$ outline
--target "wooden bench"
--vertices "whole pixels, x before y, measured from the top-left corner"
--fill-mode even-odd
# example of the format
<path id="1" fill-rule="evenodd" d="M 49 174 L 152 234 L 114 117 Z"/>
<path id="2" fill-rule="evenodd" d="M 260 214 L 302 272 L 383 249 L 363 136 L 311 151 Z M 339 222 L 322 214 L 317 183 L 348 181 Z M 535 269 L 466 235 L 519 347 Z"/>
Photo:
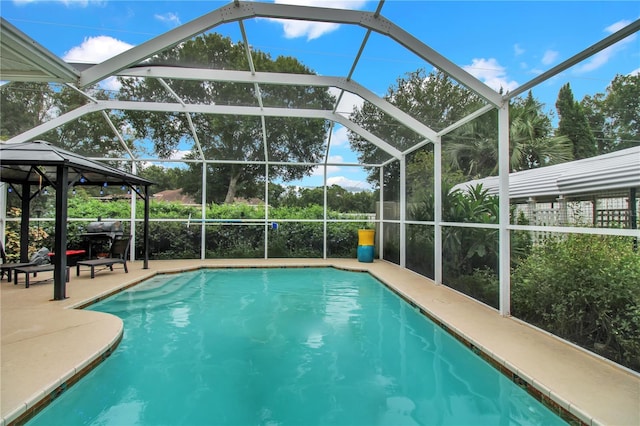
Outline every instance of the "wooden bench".
<path id="1" fill-rule="evenodd" d="M 13 268 L 14 278 L 14 285 L 18 285 L 18 277 L 19 273 L 25 273 L 25 288 L 29 288 L 30 283 L 30 279 L 29 275 L 32 274 L 35 278 L 37 275 L 37 273 L 42 272 L 55 271 L 55 264 L 46 264 L 44 265 L 28 266 Z M 66 268 L 66 282 L 69 282 L 70 272 L 69 265 Z"/>

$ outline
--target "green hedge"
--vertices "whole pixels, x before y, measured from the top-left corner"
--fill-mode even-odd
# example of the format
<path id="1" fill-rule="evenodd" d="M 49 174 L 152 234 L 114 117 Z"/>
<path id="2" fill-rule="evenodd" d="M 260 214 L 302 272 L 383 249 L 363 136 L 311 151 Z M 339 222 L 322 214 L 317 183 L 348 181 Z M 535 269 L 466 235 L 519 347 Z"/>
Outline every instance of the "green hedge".
<path id="1" fill-rule="evenodd" d="M 640 256 L 634 248 L 634 239 L 626 237 L 571 234 L 566 236 L 548 239 L 545 243 L 534 247 L 531 253 L 514 271 L 512 281 L 512 313 L 519 318 L 640 372 Z"/>

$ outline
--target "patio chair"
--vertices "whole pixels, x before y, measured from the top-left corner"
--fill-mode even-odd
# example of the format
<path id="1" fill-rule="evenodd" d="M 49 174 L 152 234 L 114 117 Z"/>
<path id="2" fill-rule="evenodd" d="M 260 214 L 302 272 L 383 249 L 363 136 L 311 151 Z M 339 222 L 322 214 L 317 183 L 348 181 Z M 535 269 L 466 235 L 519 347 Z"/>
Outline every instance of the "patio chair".
<path id="1" fill-rule="evenodd" d="M 131 236 L 124 237 L 116 237 L 112 243 L 109 253 L 109 257 L 89 260 L 79 261 L 76 264 L 76 272 L 79 277 L 81 265 L 82 266 L 90 267 L 91 279 L 95 277 L 96 268 L 100 268 L 98 271 L 109 268 L 110 271 L 113 271 L 113 266 L 121 263 L 126 274 L 128 271 L 126 260 L 127 260 Z"/>
<path id="2" fill-rule="evenodd" d="M 0 242 L 0 253 L 2 260 L 2 264 L 0 264 L 0 280 L 4 277 L 5 271 L 7 274 L 7 281 L 10 282 L 12 281 L 12 273 L 14 269 L 38 265 L 38 261 L 33 259 L 28 262 L 8 262 L 8 260 L 2 244 Z"/>

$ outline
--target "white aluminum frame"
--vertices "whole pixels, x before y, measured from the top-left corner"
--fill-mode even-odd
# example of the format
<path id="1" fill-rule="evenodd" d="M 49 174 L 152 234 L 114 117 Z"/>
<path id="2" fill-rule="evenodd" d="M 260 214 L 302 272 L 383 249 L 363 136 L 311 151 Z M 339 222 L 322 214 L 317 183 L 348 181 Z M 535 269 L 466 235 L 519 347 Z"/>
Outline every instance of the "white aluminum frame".
<path id="1" fill-rule="evenodd" d="M 12 59 L 1 66 L 0 80 L 61 82 L 84 94 L 91 102 L 11 139 L 8 143 L 28 141 L 48 131 L 93 112 L 100 112 L 129 156 L 134 174 L 138 161 L 109 117 L 109 110 L 138 110 L 185 113 L 200 157 L 202 168 L 203 197 L 201 258 L 205 259 L 206 164 L 225 161 L 205 158 L 191 117 L 193 113 L 218 114 L 235 114 L 261 117 L 265 150 L 265 171 L 267 179 L 264 198 L 268 203 L 268 167 L 270 163 L 266 146 L 265 117 L 287 117 L 318 118 L 341 124 L 388 154 L 390 159 L 381 164 L 364 165 L 379 167 L 381 183 L 385 165 L 399 160 L 401 173 L 400 218 L 400 265 L 406 267 L 406 155 L 429 143 L 434 143 L 435 213 L 434 227 L 435 237 L 435 281 L 442 284 L 442 226 L 494 227 L 480 224 L 455 224 L 442 222 L 441 165 L 442 153 L 441 140 L 442 136 L 492 109 L 498 109 L 499 159 L 499 235 L 500 315 L 510 315 L 510 265 L 509 230 L 527 230 L 532 227 L 509 226 L 509 100 L 640 30 L 640 19 L 506 94 L 501 95 L 381 15 L 384 0 L 380 0 L 376 12 L 370 12 L 268 3 L 235 1 L 103 62 L 89 66 L 67 64 L 22 33 L 0 17 L 2 57 Z M 255 72 L 250 49 L 246 49 L 250 71 L 238 71 L 160 67 L 156 66 L 138 67 L 146 58 L 223 24 L 238 21 L 245 45 L 250 46 L 243 21 L 257 18 L 269 18 L 338 23 L 359 26 L 367 30 L 347 78 Z M 361 86 L 351 78 L 372 32 L 386 36 L 483 98 L 488 104 L 438 133 Z M 372 134 L 336 111 L 344 91 L 358 95 L 425 139 L 403 152 L 392 144 Z M 190 79 L 253 83 L 259 106 L 253 107 L 186 104 L 163 79 Z M 177 103 L 162 103 L 96 100 L 81 90 L 110 76 L 156 78 Z M 333 110 L 288 109 L 263 107 L 259 84 L 304 85 L 339 88 L 340 94 Z M 383 259 L 385 217 L 383 213 L 384 188 L 380 186 L 379 253 Z M 326 173 L 330 143 L 330 137 L 324 161 L 325 208 L 324 213 L 324 258 L 327 252 Z M 617 235 L 638 235 L 638 231 L 612 230 L 598 230 L 597 233 Z M 543 227 L 551 232 L 583 232 L 576 228 Z M 2 209 L 0 236 L 5 234 L 6 209 Z M 132 202 L 132 224 L 135 223 L 135 206 Z M 265 208 L 265 231 L 269 218 Z M 268 244 L 265 232 L 265 258 Z M 149 161 L 171 161 L 164 158 Z M 0 208 L 5 199 L 0 196 Z"/>

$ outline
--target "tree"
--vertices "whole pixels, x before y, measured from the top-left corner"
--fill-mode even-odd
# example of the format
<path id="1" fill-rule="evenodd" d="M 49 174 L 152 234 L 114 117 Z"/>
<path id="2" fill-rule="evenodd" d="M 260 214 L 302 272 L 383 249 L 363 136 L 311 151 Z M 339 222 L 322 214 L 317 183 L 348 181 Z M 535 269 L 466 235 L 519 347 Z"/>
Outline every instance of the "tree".
<path id="1" fill-rule="evenodd" d="M 461 171 L 468 179 L 486 176 L 497 173 L 498 165 L 497 115 L 494 110 L 466 124 L 465 124 L 443 138 L 443 150 L 444 162 L 449 165 L 452 169 Z"/>
<path id="2" fill-rule="evenodd" d="M 589 158 L 597 154 L 597 148 L 595 139 L 584 111 L 580 103 L 575 101 L 569 83 L 567 83 L 560 89 L 556 103 L 556 108 L 560 119 L 557 131 L 558 136 L 567 136 L 571 141 L 573 145 L 573 155 L 576 160 L 585 158 Z"/>
<path id="3" fill-rule="evenodd" d="M 542 111 L 542 104 L 535 98 L 530 90 L 525 100 L 518 98 L 514 99 L 510 107 L 510 171 L 518 171 L 531 169 L 549 165 L 564 163 L 573 159 L 572 145 L 570 139 L 565 136 L 553 136 L 553 129 L 549 116 Z"/>
<path id="4" fill-rule="evenodd" d="M 3 86 L 0 112 L 1 134 L 3 138 L 15 136 L 46 122 L 53 117 L 66 113 L 86 104 L 90 101 L 78 92 L 66 86 L 56 88 L 46 83 L 25 83 L 15 82 Z M 72 122 L 65 124 L 38 137 L 62 148 L 87 156 L 103 157 L 108 154 L 118 157 L 125 153 L 125 149 L 121 145 L 108 122 L 100 112 L 83 116 Z M 91 96 L 97 99 L 107 99 L 108 95 L 104 90 L 95 87 L 84 90 Z M 110 117 L 116 128 L 123 128 L 120 116 L 112 113 Z"/>
<path id="5" fill-rule="evenodd" d="M 73 152 L 89 157 L 120 157 L 127 154 L 126 150 L 121 143 L 102 113 L 97 112 L 85 115 L 72 122 L 63 125 L 43 135 L 44 139 Z M 87 98 L 75 90 L 65 86 L 55 94 L 56 105 L 61 114 L 71 111 L 90 102 Z M 85 93 L 96 99 L 105 100 L 109 98 L 108 92 L 97 87 L 83 89 Z M 126 127 L 121 114 L 117 113 L 109 113 L 108 117 L 121 134 Z M 132 141 L 125 141 L 128 148 L 133 149 Z M 117 162 L 111 162 L 111 166 L 118 167 Z"/>
<path id="6" fill-rule="evenodd" d="M 0 139 L 7 139 L 22 133 L 45 122 L 47 118 L 51 113 L 54 105 L 54 93 L 51 87 L 46 83 L 24 82 L 12 82 L 1 86 L 0 93 Z"/>
<path id="7" fill-rule="evenodd" d="M 327 208 L 332 211 L 347 213 L 366 213 L 374 211 L 375 200 L 374 199 L 375 194 L 370 191 L 364 191 L 352 193 L 338 185 L 334 185 L 327 186 Z M 287 207 L 295 207 L 304 208 L 312 206 L 318 206 L 322 207 L 324 204 L 324 187 L 306 188 L 297 189 L 293 187 L 288 187 L 285 194 L 284 190 L 282 196 L 280 205 Z"/>
<path id="8" fill-rule="evenodd" d="M 483 103 L 481 99 L 440 71 L 434 71 L 428 74 L 424 69 L 419 69 L 397 80 L 396 85 L 389 88 L 384 98 L 394 105 L 436 131 L 440 130 L 462 118 L 467 114 L 479 108 Z M 359 109 L 355 110 L 351 116 L 352 120 L 397 148 L 403 150 L 423 140 L 423 136 L 414 133 L 371 104 L 366 103 Z M 390 156 L 355 133 L 349 132 L 349 140 L 352 148 L 359 153 L 358 159 L 362 163 L 378 163 L 388 160 Z M 385 199 L 397 199 L 399 167 L 398 162 L 394 162 L 384 168 Z M 377 168 L 368 168 L 368 181 L 380 184 Z"/>
<path id="9" fill-rule="evenodd" d="M 1 94 L 0 125 L 0 134 L 3 139 L 15 136 L 42 124 L 55 117 L 75 109 L 90 101 L 77 91 L 65 86 L 57 86 L 44 83 L 26 83 L 14 82 L 2 86 Z M 83 116 L 72 122 L 60 126 L 37 137 L 56 146 L 86 156 L 99 158 L 107 156 L 120 157 L 127 153 L 117 138 L 108 122 L 100 112 Z M 31 208 L 49 212 L 53 207 L 53 200 L 43 201 L 48 197 L 35 197 Z M 93 97 L 99 99 L 107 99 L 108 95 L 104 90 L 95 87 L 84 90 Z M 111 114 L 112 123 L 118 128 L 124 128 L 119 115 Z M 100 190 L 98 187 L 87 187 L 87 192 L 97 195 Z M 113 161 L 111 165 L 117 167 L 119 162 Z"/>
<path id="10" fill-rule="evenodd" d="M 549 116 L 542 111 L 542 104 L 529 92 L 526 98 L 515 98 L 510 105 L 509 123 L 510 144 L 509 148 L 510 156 L 510 171 L 518 171 L 531 169 L 544 166 L 562 163 L 573 159 L 572 145 L 567 136 L 553 136 L 553 130 Z M 461 127 L 459 131 L 452 133 L 453 142 L 444 145 L 445 153 L 452 165 L 470 177 L 481 177 L 498 174 L 498 166 L 497 117 L 494 113 L 489 113 L 485 119 L 473 121 Z"/>
<path id="11" fill-rule="evenodd" d="M 207 177 L 216 181 L 207 183 L 207 200 L 232 202 L 237 193 L 254 185 L 257 181 L 265 179 L 265 166 L 257 164 L 240 164 L 241 161 L 306 162 L 318 162 L 325 150 L 324 143 L 328 129 L 328 123 L 319 119 L 271 117 L 265 119 L 266 136 L 263 132 L 260 118 L 231 115 L 190 114 L 205 158 L 209 160 L 238 160 L 238 164 L 220 163 L 207 163 Z M 157 55 L 151 62 L 162 64 L 166 63 L 222 69 L 250 69 L 244 45 L 217 34 L 207 34 L 195 38 Z M 131 122 L 138 138 L 151 140 L 160 156 L 169 156 L 183 139 L 193 139 L 191 127 L 185 114 L 179 113 L 161 114 L 128 110 L 125 115 Z M 183 102 L 200 104 L 257 105 L 256 94 L 253 84 L 212 81 L 172 80 L 166 82 Z M 290 107 L 294 105 L 320 109 L 330 109 L 335 101 L 325 88 L 276 85 L 260 85 L 260 94 L 264 106 Z M 128 99 L 175 102 L 170 93 L 156 79 L 122 79 L 121 98 Z M 311 74 L 311 70 L 292 57 L 279 57 L 274 60 L 268 54 L 253 50 L 252 59 L 256 70 L 288 73 Z M 282 165 L 270 165 L 269 179 L 281 178 L 285 181 L 302 178 L 311 172 L 313 166 L 289 167 Z M 202 167 L 190 166 L 185 175 L 193 174 L 190 178 L 192 185 L 184 188 L 195 194 L 201 186 Z M 190 158 L 200 157 L 199 151 L 194 148 Z M 267 145 L 265 153 L 264 139 Z"/>
<path id="12" fill-rule="evenodd" d="M 142 177 L 154 182 L 154 184 L 151 188 L 153 194 L 161 191 L 180 188 L 181 183 L 184 170 L 176 167 L 163 167 L 156 165 L 151 165 L 140 170 L 138 174 Z"/>
<path id="13" fill-rule="evenodd" d="M 633 75 L 617 75 L 608 87 L 605 94 L 600 93 L 593 96 L 587 96 L 580 102 L 584 111 L 597 143 L 598 154 L 601 154 L 635 146 L 640 142 L 640 74 Z"/>

